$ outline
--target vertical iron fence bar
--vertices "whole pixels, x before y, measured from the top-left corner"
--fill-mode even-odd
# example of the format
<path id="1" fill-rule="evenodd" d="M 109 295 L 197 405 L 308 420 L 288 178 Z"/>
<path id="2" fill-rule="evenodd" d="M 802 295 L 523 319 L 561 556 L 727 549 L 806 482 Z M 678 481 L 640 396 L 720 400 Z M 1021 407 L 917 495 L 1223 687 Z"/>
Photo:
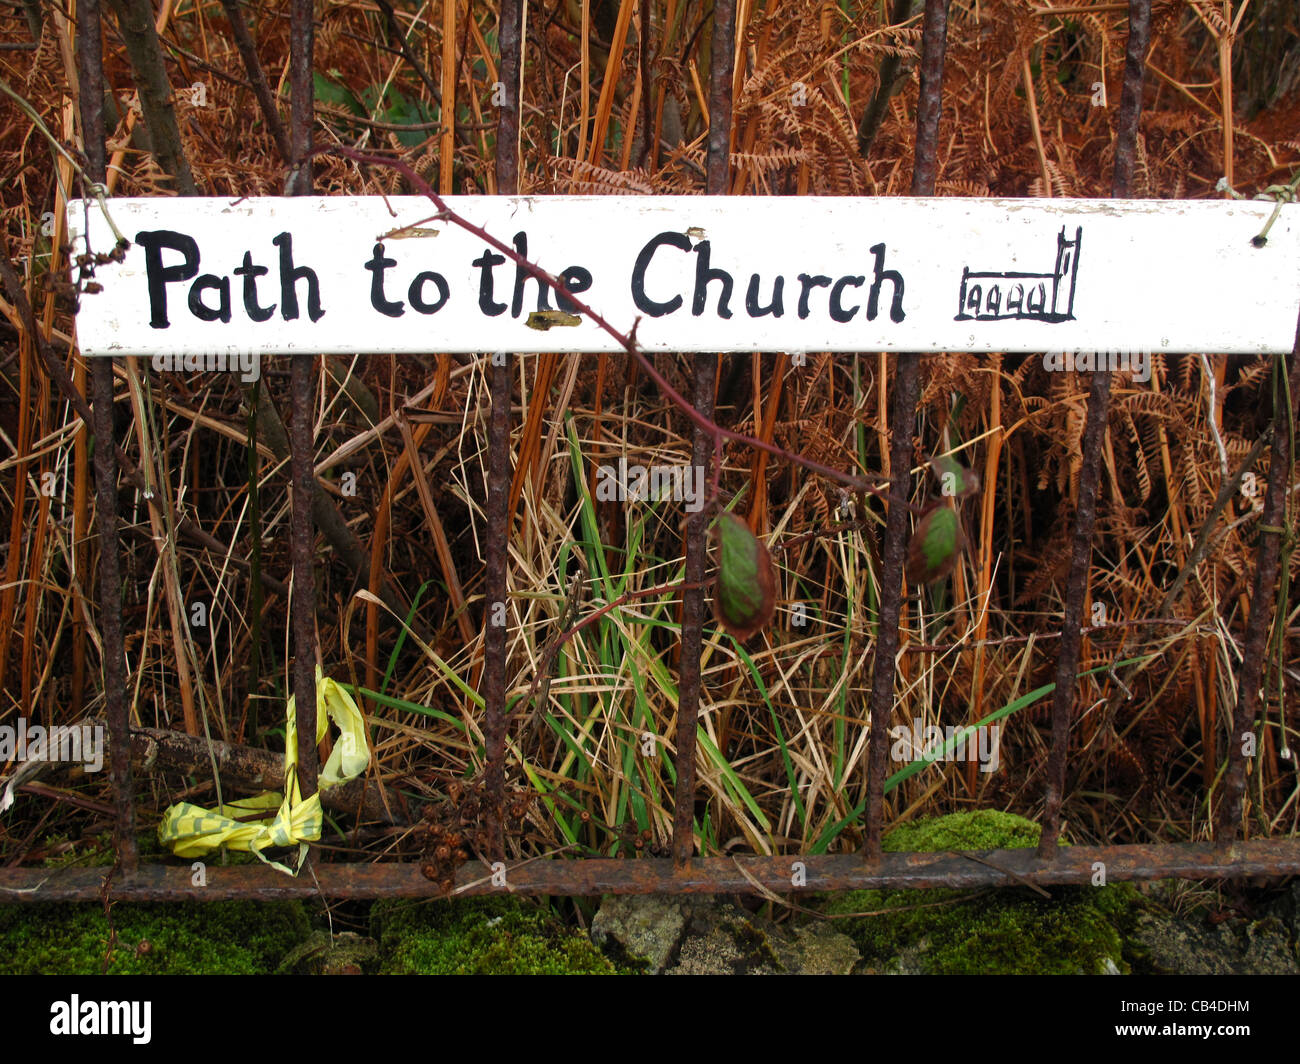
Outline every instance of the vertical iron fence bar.
<path id="1" fill-rule="evenodd" d="M 920 356 L 915 353 L 900 353 L 897 357 L 890 408 L 890 482 L 889 503 L 881 562 L 876 649 L 874 655 L 870 704 L 870 734 L 864 856 L 873 860 L 881 855 L 885 777 L 887 772 L 888 730 L 893 704 L 909 518 L 907 503 L 911 481 L 912 437 L 920 391 Z"/>
<path id="2" fill-rule="evenodd" d="M 1131 196 L 1136 156 L 1136 145 L 1143 100 L 1145 56 L 1150 44 L 1150 0 L 1129 0 L 1129 31 L 1120 110 L 1118 116 L 1112 186 L 1112 198 L 1127 198 Z"/>
<path id="3" fill-rule="evenodd" d="M 485 541 L 485 600 L 484 669 L 483 674 L 485 762 L 484 777 L 487 799 L 483 806 L 488 849 L 492 860 L 505 860 L 503 817 L 506 731 L 505 708 L 507 670 L 508 564 L 511 407 L 511 357 L 504 351 L 492 356 L 489 377 L 490 401 Z M 498 33 L 501 77 L 505 91 L 500 110 L 496 148 L 496 174 L 498 195 L 517 195 L 519 191 L 520 77 L 522 62 L 522 8 L 519 0 L 502 0 Z"/>
<path id="4" fill-rule="evenodd" d="M 1045 809 L 1039 847 L 1039 855 L 1048 860 L 1056 856 L 1060 825 L 1060 809 L 1065 785 L 1066 757 L 1082 639 L 1081 626 L 1088 582 L 1100 463 L 1110 396 L 1110 376 L 1108 371 L 1098 370 L 1093 373 L 1087 406 L 1075 526 L 1064 610 L 1064 616 L 1051 713 L 1051 738 L 1046 773 Z"/>
<path id="5" fill-rule="evenodd" d="M 497 193 L 503 195 L 518 195 L 520 117 L 521 112 L 520 85 L 522 58 L 521 24 L 522 20 L 521 0 L 501 0 L 498 32 L 500 60 L 500 75 L 504 90 L 504 100 L 500 106 L 496 150 L 496 169 Z"/>
<path id="6" fill-rule="evenodd" d="M 732 95 L 736 23 L 735 0 L 719 0 L 715 3 L 710 75 L 710 122 L 707 145 L 706 194 L 711 195 L 725 195 L 729 190 L 731 129 L 733 116 Z M 643 86 L 643 91 L 649 93 L 649 86 Z"/>
<path id="7" fill-rule="evenodd" d="M 293 164 L 286 191 L 290 195 L 310 194 L 312 190 L 312 169 L 314 164 L 308 156 L 312 146 L 312 128 L 314 117 L 314 84 L 313 75 L 314 41 L 313 0 L 291 0 L 290 57 L 291 108 L 290 117 L 290 147 Z"/>
<path id="8" fill-rule="evenodd" d="M 120 868 L 128 875 L 135 871 L 138 859 L 134 828 L 133 790 L 129 736 L 130 721 L 126 687 L 121 568 L 118 550 L 117 467 L 113 427 L 113 365 L 111 357 L 93 358 L 90 368 L 92 391 L 95 451 L 96 508 L 100 542 L 100 605 L 106 715 L 111 746 L 110 771 L 113 780 L 115 811 L 114 846 Z M 102 185 L 106 174 L 103 108 L 103 74 L 100 0 L 81 0 L 77 10 L 77 35 L 80 115 L 88 178 Z"/>
<path id="9" fill-rule="evenodd" d="M 315 616 L 316 601 L 313 566 L 314 527 L 311 508 L 316 487 L 313 457 L 314 372 L 315 358 L 306 354 L 290 356 L 291 421 L 290 432 L 292 499 L 291 513 L 292 603 L 292 627 L 294 647 L 293 690 L 295 698 L 298 757 L 297 779 L 303 800 L 316 793 L 318 778 Z M 290 139 L 294 165 L 286 190 L 292 195 L 309 195 L 312 191 L 312 130 L 314 99 L 313 68 L 314 29 L 312 0 L 293 0 L 291 10 L 291 46 L 290 67 L 292 102 Z"/>
<path id="10" fill-rule="evenodd" d="M 671 848 L 677 868 L 688 865 L 694 851 L 694 811 L 696 744 L 701 677 L 702 628 L 704 617 L 704 590 L 701 586 L 707 565 L 707 508 L 687 518 L 684 579 L 687 586 L 683 594 L 679 697 L 675 743 L 674 825 Z M 706 188 L 707 195 L 724 195 L 729 191 L 733 69 L 736 13 L 735 0 L 716 0 L 711 49 L 709 118 Z M 700 415 L 713 419 L 718 359 L 716 352 L 696 355 L 692 402 Z M 711 435 L 696 423 L 692 437 L 692 463 L 702 471 L 702 482 L 709 482 L 714 443 Z"/>
<path id="11" fill-rule="evenodd" d="M 704 617 L 704 590 L 701 586 L 707 563 L 707 533 L 708 507 L 688 517 L 686 532 L 686 548 L 680 653 L 680 679 L 674 762 L 676 770 L 672 851 L 676 867 L 688 866 L 694 851 L 694 812 L 696 745 L 701 677 L 702 628 Z M 718 359 L 715 353 L 697 354 L 692 403 L 702 416 L 712 419 L 714 411 L 714 391 Z M 692 463 L 702 471 L 702 482 L 708 483 L 714 444 L 709 434 L 696 424 L 693 434 Z M 730 6 L 734 0 L 721 0 Z"/>
<path id="12" fill-rule="evenodd" d="M 1051 737 L 1046 773 L 1045 806 L 1038 853 L 1043 860 L 1056 858 L 1060 832 L 1060 812 L 1064 794 L 1070 724 L 1075 698 L 1082 639 L 1082 620 L 1088 584 L 1101 458 L 1111 393 L 1111 374 L 1099 369 L 1092 376 L 1083 438 L 1076 518 L 1051 714 Z M 1127 198 L 1131 193 L 1138 129 L 1143 100 L 1145 54 L 1149 46 L 1151 0 L 1129 0 L 1129 31 L 1112 182 L 1112 198 Z"/>
<path id="13" fill-rule="evenodd" d="M 933 196 L 937 179 L 939 126 L 942 110 L 942 85 L 946 48 L 947 17 L 950 0 L 926 0 L 923 30 L 914 168 L 910 192 L 914 196 Z"/>
<path id="14" fill-rule="evenodd" d="M 505 696 L 507 659 L 508 531 L 507 526 L 510 473 L 511 368 L 508 354 L 498 353 L 491 357 L 488 473 L 486 506 L 485 661 L 483 676 L 485 712 L 484 736 L 486 749 L 484 818 L 489 852 L 493 860 L 504 860 L 503 809 L 504 802 L 505 718 Z"/>
<path id="15" fill-rule="evenodd" d="M 1259 704 L 1269 632 L 1274 620 L 1281 537 L 1285 528 L 1287 485 L 1292 482 L 1293 424 L 1300 415 L 1300 323 L 1299 319 L 1288 372 L 1285 360 L 1279 370 L 1288 377 L 1291 407 L 1287 407 L 1285 391 L 1279 386 L 1275 393 L 1272 445 L 1265 501 L 1260 517 L 1260 542 L 1244 642 L 1242 662 L 1238 675 L 1238 698 L 1228 745 L 1228 766 L 1215 831 L 1215 840 L 1222 849 L 1235 841 L 1240 831 L 1243 799 L 1246 785 L 1246 735 L 1252 731 Z"/>
<path id="16" fill-rule="evenodd" d="M 909 515 L 907 504 L 911 480 L 912 440 L 920 391 L 920 356 L 914 352 L 898 354 L 890 414 L 890 491 L 880 575 L 878 633 L 872 673 L 864 855 L 870 860 L 881 856 L 888 726 L 893 705 Z M 942 83 L 946 45 L 946 26 L 949 0 L 926 0 L 920 69 L 920 90 L 911 195 L 933 196 L 937 172 L 938 129 L 942 111 Z"/>

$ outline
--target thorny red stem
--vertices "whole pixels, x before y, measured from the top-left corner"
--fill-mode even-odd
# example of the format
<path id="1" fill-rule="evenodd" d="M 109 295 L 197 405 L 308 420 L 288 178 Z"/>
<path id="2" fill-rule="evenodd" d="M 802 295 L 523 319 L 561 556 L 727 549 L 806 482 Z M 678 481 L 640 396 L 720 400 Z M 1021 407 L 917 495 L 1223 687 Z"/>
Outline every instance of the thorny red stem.
<path id="1" fill-rule="evenodd" d="M 693 423 L 712 437 L 719 449 L 723 438 L 757 448 L 859 491 L 884 497 L 888 496 L 888 487 L 875 485 L 864 478 L 829 467 L 765 441 L 723 427 L 705 417 L 658 372 L 636 343 L 636 324 L 629 333 L 622 332 L 597 311 L 567 289 L 558 278 L 526 258 L 479 226 L 458 215 L 424 179 L 402 160 L 366 153 L 341 145 L 315 147 L 311 154 L 337 154 L 363 164 L 388 167 L 397 171 L 438 208 L 438 213 L 427 220 L 444 220 L 456 225 L 486 242 L 530 276 L 560 295 L 613 339 L 633 358 L 667 398 L 684 412 Z"/>

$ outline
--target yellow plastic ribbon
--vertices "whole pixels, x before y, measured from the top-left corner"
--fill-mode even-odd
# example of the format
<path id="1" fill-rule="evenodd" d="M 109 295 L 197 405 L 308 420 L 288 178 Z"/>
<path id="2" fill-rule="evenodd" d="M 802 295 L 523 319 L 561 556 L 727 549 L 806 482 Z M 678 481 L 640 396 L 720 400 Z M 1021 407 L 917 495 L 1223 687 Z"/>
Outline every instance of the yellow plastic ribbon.
<path id="1" fill-rule="evenodd" d="M 209 810 L 185 801 L 167 808 L 157 831 L 160 842 L 181 858 L 199 857 L 219 847 L 251 852 L 266 864 L 290 875 L 296 875 L 308 848 L 306 843 L 320 839 L 323 817 L 319 792 L 303 801 L 297 779 L 297 745 L 295 699 L 290 696 L 286 710 L 285 792 L 266 792 L 252 797 L 233 801 Z M 317 780 L 321 788 L 335 786 L 358 777 L 368 767 L 370 756 L 362 714 L 350 694 L 335 681 L 324 677 L 318 665 L 316 669 L 317 717 L 317 744 L 325 738 L 330 720 L 341 732 Z M 262 850 L 289 846 L 300 845 L 295 868 L 267 859 Z M 258 816 L 275 809 L 275 817 Z"/>

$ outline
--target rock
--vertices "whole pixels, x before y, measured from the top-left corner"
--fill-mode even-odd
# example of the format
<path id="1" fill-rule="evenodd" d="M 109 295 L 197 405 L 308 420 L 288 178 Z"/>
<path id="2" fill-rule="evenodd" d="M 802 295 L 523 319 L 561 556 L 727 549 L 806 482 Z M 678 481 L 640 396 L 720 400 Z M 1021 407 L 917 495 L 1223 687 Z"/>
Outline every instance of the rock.
<path id="1" fill-rule="evenodd" d="M 793 955 L 785 954 L 779 945 L 776 950 L 786 971 L 798 974 L 821 975 L 850 974 L 860 960 L 860 954 L 852 939 L 836 930 L 831 923 L 814 922 L 806 925 L 787 929 L 777 927 L 777 931 L 792 938 Z"/>
<path id="2" fill-rule="evenodd" d="M 802 925 L 778 924 L 756 918 L 733 903 L 719 902 L 705 906 L 697 905 L 675 964 L 667 969 L 667 974 L 849 974 L 861 958 L 852 940 L 824 921 Z"/>
<path id="3" fill-rule="evenodd" d="M 712 909 L 701 908 L 696 912 L 690 932 L 682 943 L 675 965 L 668 969 L 668 974 L 680 975 L 741 974 L 779 974 L 782 970 L 781 963 L 763 931 L 754 926 L 737 907 L 729 903 L 723 903 Z"/>
<path id="4" fill-rule="evenodd" d="M 646 972 L 676 976 L 706 976 L 712 974 L 767 976 L 784 973 L 835 976 L 851 973 L 860 956 L 851 939 L 824 920 L 801 926 L 777 924 L 755 917 L 731 901 L 708 898 L 671 898 L 663 895 L 607 897 L 591 924 L 591 938 L 619 963 L 644 965 Z"/>
<path id="5" fill-rule="evenodd" d="M 687 915 L 692 906 L 689 899 L 662 895 L 634 896 L 616 895 L 605 898 L 592 923 L 590 932 L 593 942 L 618 962 L 644 965 L 649 974 L 660 974 L 675 956 L 686 928 Z"/>
<path id="6" fill-rule="evenodd" d="M 671 974 L 849 974 L 861 958 L 855 944 L 826 921 L 800 925 L 776 924 L 753 916 L 732 902 L 707 898 L 646 897 L 608 897 L 592 923 L 592 938 L 618 960 L 642 963 L 649 972 Z"/>
<path id="7" fill-rule="evenodd" d="M 1269 918 L 1252 922 L 1233 920 L 1216 925 L 1148 913 L 1139 917 L 1132 938 L 1147 953 L 1147 961 L 1155 971 L 1164 974 L 1218 975 L 1241 974 L 1300 974 L 1300 968 L 1286 928 L 1279 919 Z"/>
<path id="8" fill-rule="evenodd" d="M 1264 912 L 1273 914 L 1287 926 L 1293 940 L 1300 940 L 1300 879 L 1294 879 L 1263 908 Z"/>
<path id="9" fill-rule="evenodd" d="M 281 964 L 280 972 L 284 974 L 313 975 L 333 975 L 372 974 L 377 970 L 379 961 L 379 948 L 375 940 L 350 932 L 342 932 L 332 937 L 327 930 L 315 930 L 310 937 L 288 953 Z"/>

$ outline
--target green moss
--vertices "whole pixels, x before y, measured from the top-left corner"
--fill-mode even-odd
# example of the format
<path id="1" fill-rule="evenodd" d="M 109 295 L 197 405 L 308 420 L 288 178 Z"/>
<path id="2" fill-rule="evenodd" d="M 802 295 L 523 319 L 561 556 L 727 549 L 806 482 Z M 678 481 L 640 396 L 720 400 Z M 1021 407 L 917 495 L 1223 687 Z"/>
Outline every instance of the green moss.
<path id="1" fill-rule="evenodd" d="M 105 970 L 110 935 L 108 924 L 100 904 L 18 905 L 0 906 L 0 974 L 164 974 L 256 974 L 274 972 L 287 951 L 310 934 L 310 923 L 301 903 L 210 902 L 160 905 L 115 904 L 111 910 L 117 940 Z"/>
<path id="2" fill-rule="evenodd" d="M 993 810 L 980 810 L 952 814 L 900 825 L 889 832 L 881 842 L 886 852 L 933 852 L 953 850 L 973 850 L 1027 848 L 1039 844 L 1040 826 L 1017 815 Z"/>
<path id="3" fill-rule="evenodd" d="M 42 864 L 47 868 L 80 867 L 108 867 L 113 865 L 116 859 L 112 833 L 107 831 L 94 835 L 86 835 L 71 843 L 69 847 L 56 855 L 44 858 Z M 136 849 L 141 862 L 157 861 L 170 856 L 170 852 L 162 849 L 153 830 L 136 834 Z M 44 838 L 40 845 L 51 848 L 72 841 L 67 834 L 55 834 Z"/>
<path id="4" fill-rule="evenodd" d="M 52 851 L 65 844 L 68 848 L 53 856 L 46 857 L 41 861 L 45 868 L 56 868 L 86 866 L 104 866 L 113 864 L 114 856 L 111 843 L 111 836 L 106 833 L 98 838 L 82 840 L 74 843 L 64 834 L 53 835 L 43 841 L 43 845 Z"/>
<path id="5" fill-rule="evenodd" d="M 582 933 L 562 927 L 546 910 L 516 899 L 468 899 L 451 902 L 405 903 L 377 903 L 372 911 L 372 932 L 381 944 L 381 972 L 390 974 L 614 974 L 619 971 Z"/>
<path id="6" fill-rule="evenodd" d="M 886 912 L 842 921 L 836 927 L 851 936 L 864 956 L 864 970 L 950 974 L 1098 974 L 1109 969 L 1108 961 L 1123 971 L 1123 934 L 1138 895 L 1130 885 L 1117 883 L 1103 888 L 1083 887 L 1056 888 L 1050 901 L 1021 887 L 980 892 L 952 890 L 896 891 L 863 891 L 835 897 L 826 904 L 827 913 Z M 1012 814 L 987 810 L 946 816 L 897 827 L 882 842 L 888 852 L 1008 849 L 1036 846 L 1039 826 Z"/>

